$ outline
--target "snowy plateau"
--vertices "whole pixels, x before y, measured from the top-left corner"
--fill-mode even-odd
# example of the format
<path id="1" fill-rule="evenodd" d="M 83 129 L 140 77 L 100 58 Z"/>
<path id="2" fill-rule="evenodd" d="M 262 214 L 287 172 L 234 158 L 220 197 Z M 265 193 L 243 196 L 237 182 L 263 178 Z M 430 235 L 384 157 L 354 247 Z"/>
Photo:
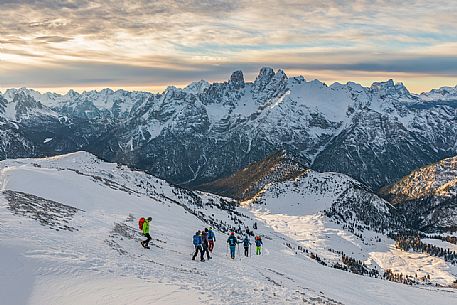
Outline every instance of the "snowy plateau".
<path id="1" fill-rule="evenodd" d="M 0 286 L 1 304 L 285 304 L 454 304 L 457 298 L 456 290 L 450 287 L 455 279 L 457 269 L 439 257 L 398 250 L 394 246 L 394 241 L 378 231 L 354 226 L 355 231 L 348 230 L 348 223 L 338 222 L 323 211 L 333 207 L 342 208 L 337 199 L 346 196 L 358 197 L 365 190 L 356 187 L 361 184 L 342 174 L 307 171 L 294 180 L 271 183 L 249 204 L 238 205 L 231 199 L 198 191 L 192 191 L 171 185 L 163 180 L 123 165 L 105 162 L 85 151 L 38 159 L 11 159 L 0 162 Z M 240 238 L 245 227 L 252 229 L 256 222 L 255 233 L 264 237 L 263 255 L 246 257 L 238 255 L 235 260 L 228 259 L 226 244 L 227 233 L 234 230 Z M 429 277 L 426 283 L 407 285 L 386 280 L 380 276 L 360 275 L 330 266 L 345 265 L 337 251 L 341 251 L 354 259 L 363 261 L 364 268 L 380 271 L 390 269 L 397 273 Z M 209 226 L 215 228 L 217 241 L 212 260 L 203 262 L 192 261 L 192 237 L 195 231 Z M 141 248 L 137 219 L 143 216 L 151 216 L 151 249 Z M 380 213 L 389 213 L 385 200 L 378 198 L 369 202 Z M 353 222 L 361 217 L 355 212 Z M 440 240 L 440 244 L 453 245 Z"/>

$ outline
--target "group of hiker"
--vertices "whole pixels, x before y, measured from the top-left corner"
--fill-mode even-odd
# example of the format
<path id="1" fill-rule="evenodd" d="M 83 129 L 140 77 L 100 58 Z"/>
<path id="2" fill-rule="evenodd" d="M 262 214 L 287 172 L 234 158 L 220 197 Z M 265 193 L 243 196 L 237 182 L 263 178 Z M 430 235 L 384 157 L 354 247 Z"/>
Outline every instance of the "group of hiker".
<path id="1" fill-rule="evenodd" d="M 192 260 L 195 260 L 199 253 L 200 255 L 200 260 L 205 262 L 205 253 L 207 261 L 213 258 L 210 255 L 213 251 L 216 240 L 215 234 L 211 226 L 202 230 L 197 231 L 193 237 L 193 244 L 195 248 L 195 252 L 193 253 Z M 243 244 L 245 257 L 249 257 L 250 253 L 251 243 L 248 232 L 241 241 L 236 237 L 234 232 L 231 232 L 227 240 L 227 246 L 230 251 L 230 255 L 231 259 L 235 259 L 236 248 L 238 244 Z M 150 250 L 149 243 L 152 239 L 149 232 L 149 225 L 152 220 L 151 216 L 146 219 L 143 217 L 139 219 L 139 227 L 143 234 L 147 239 L 141 242 L 142 247 Z M 261 238 L 258 234 L 255 238 L 256 255 L 261 255 L 263 243 Z M 257 227 L 255 223 L 255 228 Z"/>
<path id="2" fill-rule="evenodd" d="M 195 251 L 192 257 L 192 260 L 196 260 L 195 259 L 200 251 L 200 259 L 201 261 L 205 261 L 204 256 L 206 254 L 207 261 L 208 260 L 213 258 L 209 255 L 211 251 L 211 254 L 214 248 L 214 244 L 216 240 L 215 235 L 211 227 L 210 228 L 206 228 L 202 231 L 197 231 L 193 237 L 193 244 L 195 248 Z"/>
<path id="3" fill-rule="evenodd" d="M 227 243 L 230 250 L 230 255 L 231 259 L 235 259 L 236 246 L 239 244 L 243 244 L 244 250 L 244 256 L 249 257 L 251 245 L 251 242 L 248 234 L 246 234 L 242 240 L 238 240 L 235 236 L 234 232 L 231 232 L 227 240 Z M 261 252 L 263 243 L 261 238 L 258 234 L 255 238 L 256 254 L 257 255 L 261 255 Z"/>

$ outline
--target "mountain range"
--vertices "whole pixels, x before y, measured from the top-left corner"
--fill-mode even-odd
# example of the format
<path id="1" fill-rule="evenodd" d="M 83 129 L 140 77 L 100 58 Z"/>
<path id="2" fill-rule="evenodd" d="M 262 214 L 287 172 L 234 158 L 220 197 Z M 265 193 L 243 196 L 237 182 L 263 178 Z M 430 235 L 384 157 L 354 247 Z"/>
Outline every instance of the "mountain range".
<path id="1" fill-rule="evenodd" d="M 285 151 L 308 168 L 323 172 L 333 171 L 345 174 L 363 183 L 374 191 L 391 184 L 415 169 L 457 154 L 457 87 L 445 87 L 420 94 L 412 94 L 400 83 L 390 81 L 374 83 L 370 88 L 354 83 L 327 85 L 317 80 L 307 81 L 302 77 L 289 77 L 281 70 L 262 68 L 253 82 L 246 82 L 241 71 L 234 72 L 228 81 L 220 83 L 196 82 L 182 89 L 169 87 L 161 94 L 108 89 L 79 93 L 71 91 L 64 95 L 49 93 L 42 94 L 30 89 L 9 89 L 0 96 L 0 155 L 2 159 L 20 157 L 40 157 L 82 150 L 88 151 L 105 160 L 122 163 L 144 170 L 179 185 L 195 188 L 231 174 L 278 151 Z"/>

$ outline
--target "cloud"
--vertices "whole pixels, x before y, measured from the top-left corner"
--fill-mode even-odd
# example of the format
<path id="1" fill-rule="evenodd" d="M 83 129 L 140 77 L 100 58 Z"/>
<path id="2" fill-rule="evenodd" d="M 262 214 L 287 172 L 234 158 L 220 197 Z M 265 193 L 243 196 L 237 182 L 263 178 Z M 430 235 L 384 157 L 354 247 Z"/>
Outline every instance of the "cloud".
<path id="1" fill-rule="evenodd" d="M 136 83 L 143 82 L 174 83 L 203 78 L 219 80 L 232 70 L 243 69 L 252 74 L 261 66 L 268 65 L 299 71 L 332 71 L 343 76 L 349 71 L 385 73 L 387 79 L 390 73 L 407 73 L 425 76 L 455 75 L 455 48 L 457 44 L 457 3 L 450 1 L 405 0 L 400 2 L 391 0 L 320 1 L 300 0 L 188 0 L 126 1 L 104 0 L 95 1 L 77 0 L 58 1 L 48 0 L 5 0 L 0 2 L 1 17 L 0 22 L 0 80 L 5 83 L 26 85 L 41 84 L 49 87 L 64 84 L 84 85 L 114 82 Z M 11 77 L 4 76 L 7 71 Z"/>

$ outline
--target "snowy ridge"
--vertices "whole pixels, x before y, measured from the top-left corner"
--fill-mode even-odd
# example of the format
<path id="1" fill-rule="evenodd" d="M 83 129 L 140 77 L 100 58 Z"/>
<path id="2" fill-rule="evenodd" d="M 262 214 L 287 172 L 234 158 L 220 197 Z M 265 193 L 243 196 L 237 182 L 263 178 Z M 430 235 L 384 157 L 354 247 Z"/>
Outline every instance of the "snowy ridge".
<path id="1" fill-rule="evenodd" d="M 263 160 L 254 163 L 227 177 L 222 178 L 215 181 L 197 186 L 198 189 L 243 201 L 249 200 L 256 196 L 258 193 L 263 191 L 266 186 L 274 182 L 288 181 L 306 173 L 309 169 L 300 164 L 300 162 L 290 157 L 284 152 L 278 152 L 269 156 Z"/>
<path id="2" fill-rule="evenodd" d="M 416 170 L 391 186 L 381 190 L 381 193 L 389 196 L 393 196 L 392 202 L 398 205 L 402 201 L 414 200 L 429 196 L 437 196 L 444 197 L 457 196 L 457 157 L 444 159 L 438 162 Z"/>
<path id="3" fill-rule="evenodd" d="M 336 173 L 319 173 L 311 170 L 293 179 L 286 181 L 281 181 L 273 182 L 266 186 L 252 202 L 253 206 L 274 214 L 282 214 L 294 216 L 317 214 L 325 212 L 327 216 L 334 217 L 343 223 L 356 222 L 360 222 L 374 230 L 379 230 L 382 232 L 396 228 L 390 225 L 390 220 L 394 218 L 390 211 L 391 205 L 386 201 L 371 193 L 368 189 L 358 182 L 345 175 Z"/>
<path id="4" fill-rule="evenodd" d="M 125 304 L 133 299 L 148 304 L 152 301 L 156 304 L 251 304 L 255 303 L 278 304 L 320 303 L 327 304 L 373 304 L 408 303 L 412 301 L 418 304 L 449 304 L 455 296 L 453 291 L 433 287 L 420 289 L 373 278 L 363 277 L 323 266 L 290 248 L 296 241 L 263 222 L 247 209 L 231 206 L 229 202 L 217 196 L 178 189 L 155 177 L 114 164 L 106 163 L 87 153 L 79 152 L 47 159 L 19 159 L 0 162 L 0 185 L 3 193 L 0 197 L 0 221 L 2 286 L 7 288 L 0 291 L 1 299 L 9 304 L 78 304 L 82 301 L 92 304 Z M 252 228 L 254 222 L 258 223 L 257 233 L 264 237 L 264 255 L 232 261 L 225 256 L 224 230 L 246 225 Z M 209 223 L 218 228 L 216 247 L 212 260 L 202 263 L 190 260 L 192 234 Z M 138 242 L 142 239 L 136 224 L 138 217 L 152 215 L 151 232 L 153 239 L 150 251 L 141 248 Z M 376 293 L 381 290 L 389 293 Z"/>
<path id="5" fill-rule="evenodd" d="M 425 101 L 456 101 L 457 99 L 457 86 L 453 87 L 442 87 L 438 89 L 433 89 L 429 92 L 420 94 L 420 98 Z"/>
<path id="6" fill-rule="evenodd" d="M 411 227 L 430 232 L 437 230 L 446 232 L 448 231 L 453 232 L 457 231 L 457 157 L 451 157 L 416 170 L 412 172 L 394 184 L 380 190 L 380 194 L 394 204 L 406 215 Z"/>

